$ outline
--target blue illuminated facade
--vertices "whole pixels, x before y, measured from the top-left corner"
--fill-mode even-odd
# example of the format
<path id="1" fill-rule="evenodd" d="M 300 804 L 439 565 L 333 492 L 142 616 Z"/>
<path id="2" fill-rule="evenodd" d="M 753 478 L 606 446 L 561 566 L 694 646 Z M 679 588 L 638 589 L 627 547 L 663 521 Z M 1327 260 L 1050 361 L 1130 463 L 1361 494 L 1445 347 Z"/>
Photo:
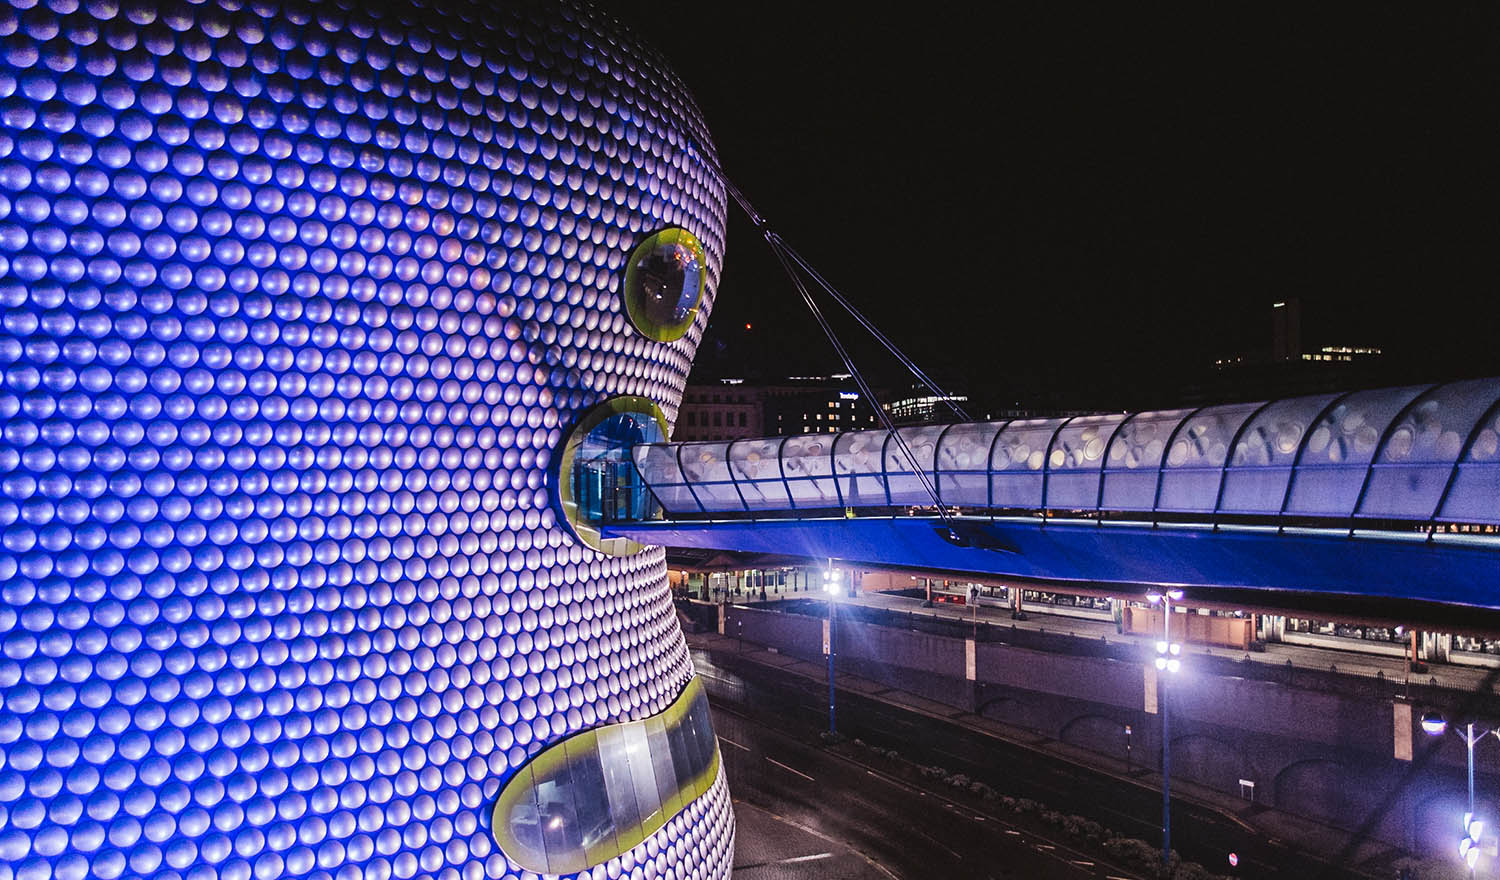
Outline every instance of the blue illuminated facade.
<path id="1" fill-rule="evenodd" d="M 614 557 L 583 546 L 555 516 L 546 479 L 552 454 L 579 413 L 619 395 L 647 397 L 671 419 L 707 318 L 723 257 L 724 190 L 693 156 L 712 149 L 698 110 L 662 60 L 607 17 L 585 6 L 405 0 L 371 4 L 40 0 L 0 9 L 0 875 L 28 879 L 500 878 L 526 874 L 491 828 L 499 792 L 545 750 L 596 729 L 700 730 L 670 714 L 688 689 L 692 666 L 669 599 L 661 549 Z M 676 777 L 710 767 L 710 780 L 662 790 L 675 812 L 618 845 L 579 843 L 595 861 L 579 877 L 727 877 L 733 857 L 733 815 L 718 763 L 707 751 L 678 762 Z M 682 339 L 658 342 L 631 327 L 621 295 L 632 245 L 674 227 L 702 242 L 707 283 L 700 311 Z"/>

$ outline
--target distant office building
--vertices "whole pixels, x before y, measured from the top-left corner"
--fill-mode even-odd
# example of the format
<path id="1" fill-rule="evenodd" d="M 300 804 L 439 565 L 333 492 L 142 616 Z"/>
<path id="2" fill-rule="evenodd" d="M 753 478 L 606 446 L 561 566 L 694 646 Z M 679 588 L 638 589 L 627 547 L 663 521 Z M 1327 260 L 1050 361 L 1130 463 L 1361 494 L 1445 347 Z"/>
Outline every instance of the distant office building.
<path id="1" fill-rule="evenodd" d="M 892 402 L 888 407 L 894 423 L 900 425 L 960 421 L 954 407 L 963 408 L 969 401 L 968 395 L 954 394 L 937 394 L 917 392 Z"/>
<path id="2" fill-rule="evenodd" d="M 880 422 L 848 374 L 789 377 L 776 384 L 752 385 L 738 379 L 721 379 L 710 383 L 689 385 L 685 391 L 672 439 L 682 441 L 707 441 L 878 428 Z"/>
<path id="3" fill-rule="evenodd" d="M 1302 304 L 1295 296 L 1272 302 L 1271 314 L 1270 350 L 1258 348 L 1217 358 L 1214 363 L 1215 368 L 1221 371 L 1245 367 L 1263 367 L 1269 364 L 1325 364 L 1332 365 L 1366 363 L 1383 354 L 1382 348 L 1366 344 L 1351 344 L 1346 341 L 1309 343 L 1304 340 Z"/>
<path id="4" fill-rule="evenodd" d="M 737 379 L 722 379 L 712 384 L 690 385 L 685 389 L 672 439 L 679 441 L 710 440 L 728 440 L 765 436 L 764 413 L 767 388 L 763 386 L 748 385 Z"/>

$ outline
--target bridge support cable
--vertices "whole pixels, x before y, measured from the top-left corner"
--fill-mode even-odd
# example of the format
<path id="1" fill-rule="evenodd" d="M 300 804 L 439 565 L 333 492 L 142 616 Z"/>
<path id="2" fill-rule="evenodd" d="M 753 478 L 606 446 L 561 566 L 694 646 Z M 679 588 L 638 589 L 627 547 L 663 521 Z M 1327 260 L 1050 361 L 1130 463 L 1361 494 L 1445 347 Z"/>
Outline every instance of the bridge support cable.
<path id="1" fill-rule="evenodd" d="M 925 469 L 919 465 L 910 446 L 895 426 L 889 414 L 880 404 L 872 388 L 818 305 L 795 266 L 804 264 L 783 241 L 779 234 L 772 230 L 739 189 L 716 166 L 711 167 L 736 203 L 741 207 L 759 230 L 843 364 L 874 411 L 882 426 L 896 442 L 907 464 L 932 502 L 949 535 L 957 540 L 958 534 L 938 495 L 936 488 Z M 892 351 L 899 351 L 882 333 L 877 335 Z M 873 326 L 860 314 L 857 319 L 866 327 Z M 904 364 L 911 364 L 910 359 L 898 353 Z M 935 475 L 937 450 L 934 449 L 933 469 Z M 846 303 L 841 296 L 835 296 L 837 302 Z M 832 290 L 825 282 L 821 283 L 825 290 Z M 838 475 L 834 472 L 833 477 L 836 487 Z M 941 397 L 950 397 L 937 392 Z"/>
<path id="2" fill-rule="evenodd" d="M 973 421 L 953 396 L 942 388 L 850 301 L 830 283 L 804 258 L 777 235 L 777 241 L 794 263 L 798 266 L 904 367 L 909 371 L 922 387 L 950 408 L 961 422 Z M 710 172 L 714 174 L 734 201 L 741 207 L 762 235 L 772 235 L 764 218 L 756 211 L 743 194 L 728 178 L 717 162 L 701 153 L 689 142 L 688 153 L 701 161 Z"/>

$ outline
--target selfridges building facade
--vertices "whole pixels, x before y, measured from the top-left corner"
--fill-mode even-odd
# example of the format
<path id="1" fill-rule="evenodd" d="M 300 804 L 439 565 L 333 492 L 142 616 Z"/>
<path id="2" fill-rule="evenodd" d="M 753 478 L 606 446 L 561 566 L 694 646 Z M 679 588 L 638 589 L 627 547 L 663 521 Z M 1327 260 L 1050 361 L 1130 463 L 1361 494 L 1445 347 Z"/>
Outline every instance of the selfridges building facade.
<path id="1" fill-rule="evenodd" d="M 13 0 L 0 11 L 0 726 L 0 878 L 269 878 L 728 877 L 734 822 L 705 703 L 666 589 L 663 551 L 601 539 L 577 511 L 609 497 L 580 463 L 621 439 L 659 439 L 671 420 L 712 301 L 722 260 L 725 203 L 702 118 L 666 63 L 607 15 L 586 6 L 405 0 L 379 4 Z"/>

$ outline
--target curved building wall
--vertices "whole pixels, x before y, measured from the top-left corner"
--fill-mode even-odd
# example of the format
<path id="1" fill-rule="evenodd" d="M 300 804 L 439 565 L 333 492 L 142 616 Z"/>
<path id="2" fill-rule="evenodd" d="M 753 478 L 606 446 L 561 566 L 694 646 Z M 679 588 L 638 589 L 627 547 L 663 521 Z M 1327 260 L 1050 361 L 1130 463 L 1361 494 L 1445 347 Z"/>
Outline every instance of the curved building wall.
<path id="1" fill-rule="evenodd" d="M 610 558 L 578 545 L 554 519 L 544 479 L 551 454 L 577 413 L 618 394 L 650 397 L 673 419 L 723 257 L 724 191 L 689 155 L 712 146 L 684 87 L 656 56 L 601 14 L 581 6 L 408 0 L 376 4 L 19 0 L 0 8 L 0 705 L 0 875 L 22 878 L 477 878 L 521 875 L 490 828 L 497 794 L 538 753 L 578 732 L 660 715 L 685 691 L 692 667 L 666 590 L 661 550 Z M 628 325 L 620 293 L 631 244 L 662 227 L 684 227 L 705 244 L 709 285 L 700 314 L 683 340 L 654 343 Z M 721 774 L 678 813 L 600 864 L 591 876 L 721 877 L 729 874 L 734 823 Z"/>

